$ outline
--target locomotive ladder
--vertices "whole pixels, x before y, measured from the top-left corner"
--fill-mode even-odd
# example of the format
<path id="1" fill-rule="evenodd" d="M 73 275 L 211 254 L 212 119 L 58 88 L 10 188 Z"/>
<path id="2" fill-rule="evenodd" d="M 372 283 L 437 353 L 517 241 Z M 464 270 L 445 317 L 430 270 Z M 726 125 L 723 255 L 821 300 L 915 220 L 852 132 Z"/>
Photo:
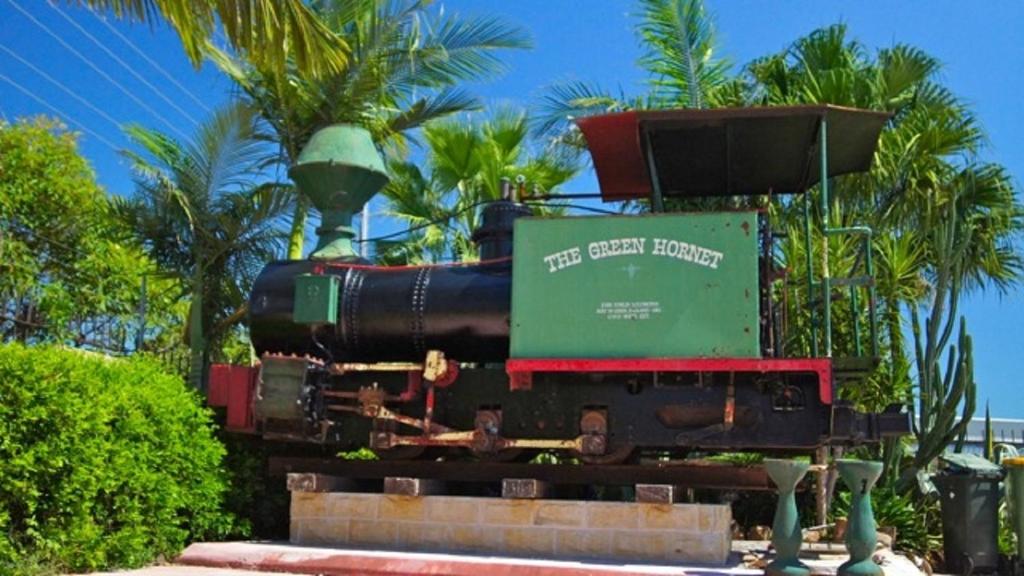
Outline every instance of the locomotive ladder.
<path id="1" fill-rule="evenodd" d="M 820 203 L 822 238 L 822 269 L 820 281 L 814 281 L 813 243 L 811 232 L 811 200 L 809 191 L 804 191 L 804 223 L 808 297 L 811 326 L 812 354 L 816 357 L 820 354 L 817 328 L 822 327 L 824 357 L 833 358 L 832 325 L 832 298 L 834 288 L 849 288 L 853 327 L 854 357 L 835 359 L 837 372 L 863 373 L 874 367 L 879 355 L 876 290 L 872 252 L 872 229 L 866 226 L 832 227 L 830 221 L 830 204 L 828 170 L 827 117 L 823 114 L 819 123 L 820 188 L 821 192 Z M 831 277 L 829 263 L 829 238 L 843 235 L 854 235 L 862 237 L 862 248 L 851 270 L 854 275 L 858 262 L 863 258 L 865 274 L 842 277 Z M 862 287 L 868 291 L 868 311 L 870 356 L 864 356 L 861 336 L 860 307 L 858 291 Z M 819 301 L 822 308 L 822 318 L 819 324 L 816 311 Z M 815 299 L 815 292 L 820 291 L 820 299 Z"/>

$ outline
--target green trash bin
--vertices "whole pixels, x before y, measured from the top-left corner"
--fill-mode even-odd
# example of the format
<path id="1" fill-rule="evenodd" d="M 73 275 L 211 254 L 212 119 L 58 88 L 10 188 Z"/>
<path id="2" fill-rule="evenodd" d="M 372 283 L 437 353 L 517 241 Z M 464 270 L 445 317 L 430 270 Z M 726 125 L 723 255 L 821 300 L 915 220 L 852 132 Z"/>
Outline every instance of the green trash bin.
<path id="1" fill-rule="evenodd" d="M 940 457 L 946 468 L 932 478 L 940 496 L 941 502 L 944 552 L 947 573 L 963 575 L 998 571 L 999 566 L 998 527 L 998 512 L 1000 500 L 999 485 L 1004 473 L 1000 467 L 980 457 L 963 454 L 955 454 Z"/>

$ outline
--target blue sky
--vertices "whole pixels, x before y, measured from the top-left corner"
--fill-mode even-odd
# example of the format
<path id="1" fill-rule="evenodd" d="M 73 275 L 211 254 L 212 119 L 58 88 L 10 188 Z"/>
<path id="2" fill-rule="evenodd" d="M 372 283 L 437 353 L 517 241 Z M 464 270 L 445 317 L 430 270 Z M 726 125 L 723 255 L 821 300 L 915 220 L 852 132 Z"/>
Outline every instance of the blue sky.
<path id="1" fill-rule="evenodd" d="M 191 131 L 190 117 L 200 120 L 208 109 L 230 97 L 232 85 L 209 65 L 197 71 L 185 60 L 175 35 L 164 26 L 129 25 L 114 21 L 110 25 L 143 53 L 144 58 L 89 11 L 59 3 L 56 9 L 43 0 L 0 0 L 0 113 L 9 118 L 43 113 L 61 115 L 72 128 L 85 132 L 80 148 L 93 164 L 101 183 L 114 193 L 131 193 L 130 173 L 115 150 L 128 145 L 117 125 L 134 121 L 171 133 Z M 983 158 L 1005 164 L 1020 183 L 1024 168 L 1024 148 L 1018 135 L 1024 130 L 1024 108 L 1018 100 L 1024 89 L 1024 42 L 1019 31 L 1024 19 L 1024 3 L 1005 1 L 966 3 L 949 0 L 894 2 L 708 0 L 715 15 L 722 53 L 739 65 L 761 55 L 783 49 L 796 38 L 821 26 L 845 21 L 851 34 L 871 50 L 899 42 L 915 45 L 943 61 L 942 81 L 972 104 L 989 137 Z M 506 55 L 507 71 L 503 77 L 469 86 L 491 106 L 504 102 L 529 105 L 553 82 L 570 79 L 593 81 L 611 89 L 634 93 L 643 90 L 643 77 L 635 63 L 640 53 L 633 30 L 635 3 L 606 0 L 517 0 L 513 2 L 438 0 L 435 5 L 463 14 L 498 14 L 530 30 L 536 48 Z M 962 308 L 975 339 L 975 358 L 980 404 L 991 399 L 993 415 L 1024 418 L 1024 402 L 1017 395 L 1016 354 L 1024 354 L 1024 301 L 1019 290 L 1011 294 L 971 294 Z M 596 192 L 595 178 L 586 174 L 570 184 L 571 192 Z M 86 36 L 91 34 L 146 81 L 142 82 Z M 186 90 L 179 89 L 148 61 L 153 61 Z M 51 77 L 69 92 L 44 78 L 19 58 Z M 57 112 L 24 93 L 24 89 L 55 108 Z M 105 79 L 90 63 L 110 77 Z M 162 97 L 145 84 L 156 86 Z"/>

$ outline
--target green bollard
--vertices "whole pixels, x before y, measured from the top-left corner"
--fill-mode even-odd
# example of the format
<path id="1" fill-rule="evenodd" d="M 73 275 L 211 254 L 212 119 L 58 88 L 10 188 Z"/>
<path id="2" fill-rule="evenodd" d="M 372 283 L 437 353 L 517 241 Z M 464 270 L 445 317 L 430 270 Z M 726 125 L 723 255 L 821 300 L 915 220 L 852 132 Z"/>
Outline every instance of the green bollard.
<path id="1" fill-rule="evenodd" d="M 1013 530 L 1016 536 L 1016 552 L 1018 561 L 1024 560 L 1024 457 L 1003 458 L 1002 464 L 1007 471 L 1007 500 L 1010 508 Z"/>
<path id="2" fill-rule="evenodd" d="M 809 468 L 809 463 L 790 460 L 766 459 L 764 464 L 768 474 L 778 489 L 779 497 L 773 523 L 772 543 L 777 557 L 764 569 L 767 576 L 807 576 L 811 573 L 809 567 L 799 561 L 798 556 L 802 542 L 802 535 L 795 497 L 795 488 Z"/>
<path id="3" fill-rule="evenodd" d="M 871 558 L 877 543 L 877 529 L 871 504 L 870 491 L 882 473 L 883 464 L 879 462 L 843 459 L 837 461 L 837 468 L 840 476 L 853 493 L 845 540 L 850 559 L 838 568 L 837 576 L 883 576 L 884 572 Z"/>

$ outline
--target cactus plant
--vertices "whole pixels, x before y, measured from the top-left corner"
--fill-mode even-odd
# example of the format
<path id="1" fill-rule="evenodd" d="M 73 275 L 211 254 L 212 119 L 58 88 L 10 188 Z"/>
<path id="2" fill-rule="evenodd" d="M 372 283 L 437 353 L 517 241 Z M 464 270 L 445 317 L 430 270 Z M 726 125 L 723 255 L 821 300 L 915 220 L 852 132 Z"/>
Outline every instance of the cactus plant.
<path id="1" fill-rule="evenodd" d="M 976 408 L 976 385 L 974 380 L 972 339 L 967 330 L 966 319 L 961 316 L 956 344 L 949 344 L 957 317 L 957 307 L 964 278 L 965 255 L 970 245 L 972 233 L 970 223 L 958 217 L 955 202 L 947 207 L 948 212 L 929 233 L 928 241 L 935 255 L 930 309 L 922 332 L 918 307 L 910 308 L 918 384 L 917 402 L 910 402 L 913 430 L 917 443 L 917 450 L 910 465 L 901 474 L 897 485 L 902 493 L 915 486 L 918 473 L 924 470 L 953 443 L 962 445 L 966 428 Z M 940 362 L 946 354 L 945 366 Z"/>
<path id="2" fill-rule="evenodd" d="M 952 328 L 948 325 L 938 342 L 941 346 L 932 344 L 922 351 L 919 323 L 915 312 L 912 317 L 914 336 L 919 358 L 919 391 L 916 408 L 912 403 L 913 431 L 917 441 L 917 450 L 909 467 L 905 469 L 900 479 L 900 490 L 908 489 L 912 484 L 918 472 L 924 470 L 953 443 L 962 443 L 962 436 L 975 410 L 976 398 L 976 385 L 973 378 L 973 355 L 971 338 L 967 331 L 965 319 L 961 317 L 958 344 L 949 346 L 945 371 L 940 370 L 939 353 L 944 347 Z"/>

